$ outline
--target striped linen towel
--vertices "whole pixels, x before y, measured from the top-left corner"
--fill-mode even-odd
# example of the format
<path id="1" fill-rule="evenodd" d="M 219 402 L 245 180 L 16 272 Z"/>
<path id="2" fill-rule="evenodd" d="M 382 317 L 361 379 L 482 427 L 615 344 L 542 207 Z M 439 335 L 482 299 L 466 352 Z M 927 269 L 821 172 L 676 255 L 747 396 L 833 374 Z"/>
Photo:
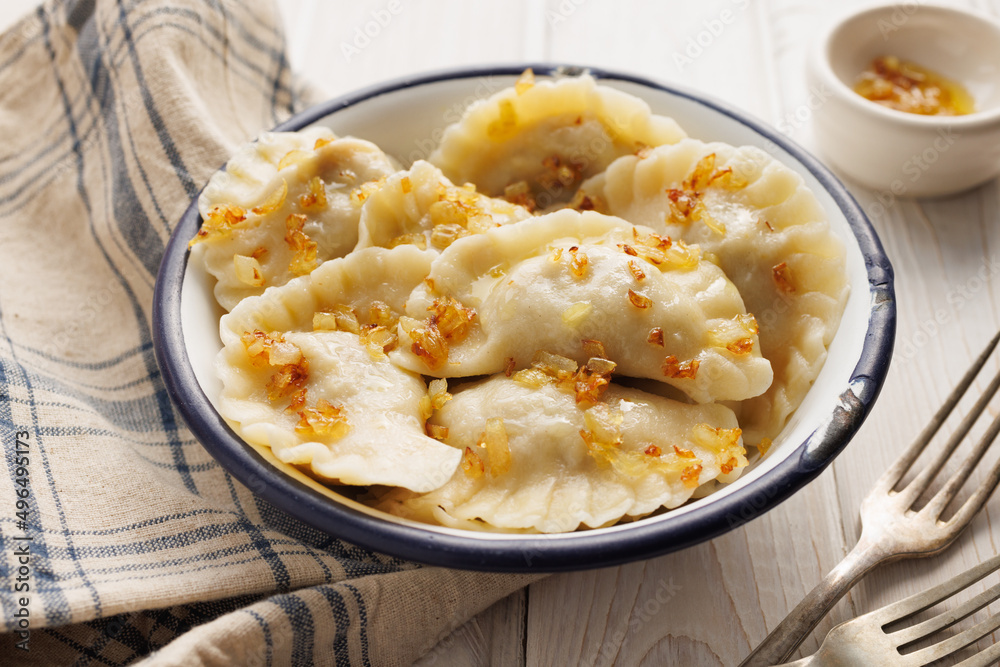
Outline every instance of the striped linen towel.
<path id="1" fill-rule="evenodd" d="M 270 0 L 51 0 L 0 37 L 0 402 L 0 429 L 7 473 L 0 476 L 0 613 L 4 626 L 0 663 L 31 664 L 263 665 L 267 664 L 408 665 L 464 620 L 532 580 L 531 576 L 495 575 L 422 567 L 361 549 L 320 533 L 260 501 L 215 462 L 184 427 L 164 390 L 151 347 L 150 314 L 155 274 L 171 229 L 200 187 L 237 146 L 302 108 L 309 94 L 289 72 L 279 14 Z"/>

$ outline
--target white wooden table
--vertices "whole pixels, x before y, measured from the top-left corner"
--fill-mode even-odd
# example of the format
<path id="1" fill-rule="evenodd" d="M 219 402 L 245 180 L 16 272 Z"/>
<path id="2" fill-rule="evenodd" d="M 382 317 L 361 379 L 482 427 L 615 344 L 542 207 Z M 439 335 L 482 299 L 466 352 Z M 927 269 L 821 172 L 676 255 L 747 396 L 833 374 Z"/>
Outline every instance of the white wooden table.
<path id="1" fill-rule="evenodd" d="M 858 507 L 870 484 L 917 432 L 1000 322 L 1000 191 L 995 183 L 946 200 L 895 200 L 871 219 L 895 267 L 899 327 L 891 371 L 873 413 L 844 453 L 820 477 L 778 508 L 719 538 L 665 557 L 613 568 L 552 576 L 494 605 L 454 632 L 421 661 L 420 665 L 736 665 L 854 544 L 859 532 Z M 512 0 L 491 3 L 462 0 L 279 0 L 286 18 L 291 65 L 332 96 L 391 78 L 463 64 L 545 61 L 598 66 L 691 87 L 732 104 L 774 125 L 807 148 L 811 146 L 810 93 L 803 81 L 804 54 L 824 23 L 859 0 L 830 3 L 802 0 L 702 0 L 698 1 Z M 998 495 L 958 543 L 942 556 L 888 565 L 867 576 L 831 613 L 801 649 L 810 654 L 832 625 L 921 589 L 998 552 L 1000 499 Z M 0 0 L 0 22 L 8 22 L 29 8 L 18 0 Z M 871 212 L 879 194 L 849 184 L 862 205 Z M 1000 16 L 1000 0 L 961 3 Z"/>
<path id="2" fill-rule="evenodd" d="M 897 271 L 898 337 L 891 372 L 872 415 L 849 447 L 824 474 L 782 506 L 722 537 L 668 556 L 615 568 L 552 576 L 493 606 L 448 637 L 420 663 L 424 665 L 736 665 L 853 545 L 859 532 L 858 507 L 870 484 L 918 430 L 1000 322 L 1000 194 L 995 183 L 960 196 L 934 201 L 897 200 L 872 220 Z M 284 1 L 292 67 L 333 95 L 402 75 L 464 64 L 543 61 L 594 65 L 688 86 L 728 102 L 772 124 L 808 148 L 812 145 L 810 96 L 803 79 L 804 54 L 822 26 L 855 1 L 835 3 L 800 0 L 703 0 L 696 2 L 569 0 L 522 0 L 502 2 L 383 0 L 323 3 L 316 0 Z M 834 624 L 919 590 L 996 553 L 1000 530 L 991 528 L 1000 511 L 999 495 L 955 547 L 942 556 L 887 566 L 871 574 L 842 601 L 801 649 L 810 654 Z M 871 212 L 879 194 L 851 186 L 862 205 Z M 1000 14 L 1000 1 L 967 3 L 987 13 Z"/>

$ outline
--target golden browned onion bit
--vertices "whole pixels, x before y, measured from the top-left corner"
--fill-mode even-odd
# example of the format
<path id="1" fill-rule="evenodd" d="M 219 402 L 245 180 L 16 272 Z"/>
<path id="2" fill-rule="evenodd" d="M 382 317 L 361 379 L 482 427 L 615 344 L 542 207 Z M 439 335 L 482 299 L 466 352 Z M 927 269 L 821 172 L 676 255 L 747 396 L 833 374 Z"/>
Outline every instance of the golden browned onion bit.
<path id="1" fill-rule="evenodd" d="M 397 320 L 395 313 L 389 305 L 379 300 L 374 300 L 369 306 L 369 319 L 372 324 L 388 327 L 395 327 Z"/>
<path id="2" fill-rule="evenodd" d="M 534 212 L 538 207 L 530 186 L 527 181 L 522 180 L 505 186 L 503 198 L 510 203 L 522 206 L 530 212 Z"/>
<path id="3" fill-rule="evenodd" d="M 521 95 L 531 89 L 535 83 L 535 79 L 533 71 L 530 67 L 524 70 L 515 84 L 515 91 L 517 95 Z"/>
<path id="4" fill-rule="evenodd" d="M 298 164 L 312 157 L 312 153 L 308 151 L 296 149 L 290 151 L 283 156 L 279 162 L 277 168 L 280 171 L 291 166 Z"/>
<path id="5" fill-rule="evenodd" d="M 485 430 L 479 441 L 478 446 L 485 448 L 489 462 L 489 470 L 491 477 L 496 477 L 509 471 L 511 464 L 511 453 L 509 447 L 508 438 L 502 418 L 490 418 L 486 420 Z"/>
<path id="6" fill-rule="evenodd" d="M 582 179 L 582 170 L 577 164 L 567 163 L 558 155 L 549 155 L 541 161 L 545 170 L 538 178 L 539 185 L 548 190 L 554 190 L 561 187 L 568 188 Z"/>
<path id="7" fill-rule="evenodd" d="M 675 355 L 669 355 L 665 358 L 661 368 L 664 376 L 674 379 L 695 379 L 700 365 L 699 359 L 692 359 L 684 362 L 680 362 Z"/>
<path id="8" fill-rule="evenodd" d="M 324 146 L 330 144 L 335 140 L 332 138 L 327 138 L 319 137 L 315 142 L 313 148 L 314 151 L 318 150 Z"/>
<path id="9" fill-rule="evenodd" d="M 335 439 L 341 438 L 349 432 L 350 426 L 346 417 L 343 413 L 343 407 L 331 404 L 325 398 L 319 398 L 315 408 L 306 408 L 298 413 L 300 418 L 295 428 L 296 433 L 303 435 L 325 437 Z"/>
<path id="10" fill-rule="evenodd" d="M 281 185 L 277 186 L 275 190 L 271 192 L 262 204 L 251 209 L 252 214 L 263 216 L 273 212 L 281 207 L 284 203 L 286 199 L 288 191 L 287 182 L 282 178 Z"/>
<path id="11" fill-rule="evenodd" d="M 307 219 L 304 214 L 290 214 L 286 219 L 286 234 L 284 239 L 293 252 L 293 257 L 289 265 L 289 270 L 296 275 L 304 275 L 309 273 L 316 267 L 318 244 L 311 240 L 303 231 L 304 226 Z"/>
<path id="12" fill-rule="evenodd" d="M 649 309 L 653 304 L 652 300 L 644 295 L 640 294 L 629 288 L 627 292 L 629 302 L 638 309 Z"/>
<path id="13" fill-rule="evenodd" d="M 588 259 L 587 255 L 579 250 L 577 246 L 569 247 L 569 252 L 571 256 L 570 267 L 572 275 L 578 279 L 584 277 L 587 271 Z"/>
<path id="14" fill-rule="evenodd" d="M 511 377 L 516 367 L 516 362 L 514 357 L 507 357 L 504 362 L 504 373 L 506 377 Z"/>
<path id="15" fill-rule="evenodd" d="M 715 452 L 717 461 L 723 474 L 729 474 L 733 469 L 749 465 L 746 456 L 746 451 L 740 443 L 741 429 L 737 428 L 726 429 L 721 427 L 713 427 L 707 424 L 702 423 L 696 425 L 692 430 L 691 436 L 698 444 Z"/>
<path id="16" fill-rule="evenodd" d="M 359 337 L 359 341 L 373 359 L 378 360 L 386 359 L 389 352 L 396 348 L 398 341 L 396 333 L 392 330 L 380 325 L 370 324 L 362 327 Z"/>
<path id="17" fill-rule="evenodd" d="M 449 432 L 448 427 L 440 425 L 428 423 L 425 429 L 427 435 L 435 439 L 443 441 L 447 439 Z"/>
<path id="18" fill-rule="evenodd" d="M 254 287 L 260 287 L 264 285 L 265 281 L 263 273 L 263 268 L 257 259 L 251 256 L 247 256 L 236 254 L 234 257 L 234 269 L 237 280 L 246 285 Z"/>
<path id="19" fill-rule="evenodd" d="M 324 209 L 328 204 L 324 182 L 319 176 L 315 176 L 309 181 L 308 192 L 300 195 L 299 200 L 300 206 L 305 209 Z"/>
<path id="20" fill-rule="evenodd" d="M 680 478 L 683 484 L 688 488 L 697 488 L 700 484 L 699 478 L 703 467 L 700 463 L 696 463 L 684 468 Z"/>
<path id="21" fill-rule="evenodd" d="M 700 159 L 679 188 L 670 188 L 666 189 L 670 210 L 667 222 L 689 223 L 700 220 L 714 232 L 721 235 L 725 234 L 725 226 L 710 215 L 703 201 L 704 190 L 711 185 L 727 189 L 740 189 L 746 187 L 747 181 L 736 176 L 731 167 L 716 169 L 716 154 L 712 153 Z"/>
<path id="22" fill-rule="evenodd" d="M 605 359 L 609 358 L 604 345 L 601 341 L 593 339 L 582 339 L 581 342 L 584 353 L 589 357 L 595 357 Z"/>
<path id="23" fill-rule="evenodd" d="M 647 342 L 660 347 L 664 347 L 664 334 L 661 327 L 655 327 L 648 333 Z"/>
<path id="24" fill-rule="evenodd" d="M 580 434 L 588 449 L 588 453 L 600 465 L 610 465 L 618 474 L 634 478 L 654 473 L 661 474 L 678 481 L 691 488 L 697 487 L 702 467 L 702 461 L 690 451 L 673 445 L 673 452 L 665 453 L 657 444 L 647 444 L 643 451 L 623 449 L 623 432 L 624 414 L 621 410 L 612 408 L 602 403 L 592 407 L 584 412 L 584 427 Z"/>
<path id="25" fill-rule="evenodd" d="M 383 176 L 376 180 L 366 182 L 351 191 L 350 196 L 350 200 L 354 205 L 359 206 L 365 202 L 370 196 L 380 189 L 385 184 L 386 178 Z"/>
<path id="26" fill-rule="evenodd" d="M 634 279 L 638 282 L 643 281 L 646 277 L 646 275 L 636 261 L 632 260 L 628 260 L 628 265 L 629 269 L 632 274 Z"/>
<path id="27" fill-rule="evenodd" d="M 415 327 L 408 332 L 412 342 L 410 351 L 425 362 L 429 369 L 435 370 L 444 365 L 448 357 L 448 343 L 436 326 L 429 325 L 422 327 Z"/>
<path id="28" fill-rule="evenodd" d="M 485 465 L 481 458 L 472 448 L 467 446 L 464 450 L 461 467 L 464 473 L 468 476 L 474 479 L 481 478 L 485 472 Z"/>
<path id="29" fill-rule="evenodd" d="M 596 358 L 591 359 L 577 371 L 573 385 L 576 402 L 580 404 L 594 404 L 598 402 L 610 384 L 611 375 L 617 365 L 613 362 L 602 358 Z"/>
<path id="30" fill-rule="evenodd" d="M 204 241 L 227 237 L 237 225 L 246 220 L 246 211 L 240 207 L 233 204 L 215 206 L 208 214 L 199 230 L 189 243 L 189 247 Z"/>
<path id="31" fill-rule="evenodd" d="M 497 140 L 501 140 L 511 135 L 516 128 L 518 123 L 517 114 L 513 104 L 510 100 L 501 100 L 499 103 L 499 116 L 489 124 L 487 128 L 487 136 L 492 139 Z"/>
<path id="32" fill-rule="evenodd" d="M 429 322 L 430 326 L 436 327 L 447 342 L 452 343 L 461 341 L 468 335 L 476 315 L 475 309 L 464 305 L 452 296 L 445 296 L 434 301 L 427 309 L 432 313 Z"/>
<path id="33" fill-rule="evenodd" d="M 306 359 L 302 358 L 296 363 L 286 364 L 279 367 L 277 372 L 271 376 L 266 385 L 268 397 L 272 403 L 288 397 L 302 389 L 308 380 L 309 367 Z"/>
<path id="34" fill-rule="evenodd" d="M 794 293 L 796 290 L 792 277 L 791 272 L 786 262 L 782 262 L 772 267 L 772 278 L 779 291 L 786 294 Z"/>
<path id="35" fill-rule="evenodd" d="M 256 329 L 252 331 L 245 331 L 240 337 L 253 367 L 262 368 L 270 365 L 279 366 L 296 363 L 302 359 L 302 351 L 293 343 L 286 341 L 280 332 L 268 333 Z"/>

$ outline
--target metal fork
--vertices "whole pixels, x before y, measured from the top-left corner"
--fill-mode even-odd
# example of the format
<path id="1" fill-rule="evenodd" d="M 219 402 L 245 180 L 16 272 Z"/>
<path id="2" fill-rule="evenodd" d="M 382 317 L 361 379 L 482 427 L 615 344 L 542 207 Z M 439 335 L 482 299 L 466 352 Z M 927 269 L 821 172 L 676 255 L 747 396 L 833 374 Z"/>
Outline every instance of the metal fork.
<path id="1" fill-rule="evenodd" d="M 1000 628 L 1000 615 L 994 615 L 967 629 L 923 648 L 904 654 L 899 650 L 931 638 L 934 634 L 951 627 L 1000 598 L 999 583 L 954 608 L 906 628 L 891 632 L 885 630 L 886 626 L 905 620 L 944 601 L 1000 568 L 999 555 L 935 587 L 838 625 L 831 630 L 816 653 L 791 663 L 786 663 L 783 667 L 820 667 L 824 665 L 883 665 L 895 667 L 923 667 L 935 661 L 951 656 Z M 964 660 L 955 667 L 987 667 L 1000 658 L 1000 644 L 994 644 Z"/>
<path id="2" fill-rule="evenodd" d="M 967 459 L 925 506 L 915 511 L 912 506 L 920 498 L 968 433 L 1000 386 L 1000 372 L 995 376 L 985 391 L 930 463 L 906 486 L 897 490 L 897 486 L 962 398 L 1000 340 L 998 332 L 971 366 L 946 401 L 917 438 L 878 480 L 861 505 L 862 534 L 854 548 L 789 614 L 742 663 L 739 667 L 762 667 L 784 662 L 840 598 L 865 574 L 879 564 L 904 558 L 929 556 L 941 552 L 953 542 L 986 502 L 1000 480 L 1000 461 L 994 464 L 981 484 L 950 519 L 943 521 L 941 515 L 960 489 L 1000 431 L 1000 415 L 994 420 Z"/>

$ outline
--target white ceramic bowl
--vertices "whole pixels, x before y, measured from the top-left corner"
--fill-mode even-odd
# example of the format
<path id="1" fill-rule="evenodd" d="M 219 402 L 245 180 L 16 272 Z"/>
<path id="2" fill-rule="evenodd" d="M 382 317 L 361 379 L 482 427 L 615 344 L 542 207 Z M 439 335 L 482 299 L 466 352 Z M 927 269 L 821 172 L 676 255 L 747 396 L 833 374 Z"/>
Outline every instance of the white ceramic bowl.
<path id="1" fill-rule="evenodd" d="M 822 156 L 849 177 L 866 186 L 898 196 L 938 196 L 963 191 L 1000 175 L 1000 23 L 972 12 L 951 7 L 918 3 L 898 3 L 861 10 L 836 22 L 818 41 L 808 60 L 808 84 L 819 102 L 814 110 L 815 139 Z M 851 89 L 857 78 L 875 56 L 891 55 L 920 64 L 965 85 L 976 101 L 976 112 L 962 116 L 925 116 L 892 110 L 864 98 Z"/>
<path id="2" fill-rule="evenodd" d="M 514 571 L 563 570 L 604 566 L 653 556 L 707 540 L 752 519 L 782 501 L 818 474 L 846 445 L 871 408 L 887 371 L 896 324 L 892 269 L 866 217 L 848 192 L 820 163 L 772 129 L 735 110 L 692 93 L 623 74 L 589 70 L 602 83 L 645 99 L 656 113 L 673 116 L 692 137 L 759 146 L 802 176 L 824 209 L 834 231 L 845 243 L 851 292 L 841 324 L 818 379 L 765 458 L 732 485 L 669 512 L 612 527 L 553 535 L 519 535 L 480 533 L 425 525 L 380 513 L 279 463 L 268 451 L 250 448 L 219 415 L 214 406 L 221 387 L 213 372 L 213 361 L 221 346 L 218 337 L 219 310 L 212 295 L 212 282 L 202 269 L 188 264 L 187 243 L 202 222 L 194 202 L 176 227 L 163 259 L 154 297 L 155 351 L 170 395 L 194 434 L 228 471 L 262 498 L 314 527 L 366 547 L 408 559 L 450 567 Z M 294 130 L 315 124 L 327 125 L 340 135 L 350 134 L 373 141 L 406 165 L 430 152 L 443 130 L 471 102 L 513 84 L 526 65 L 480 69 L 463 69 L 386 83 L 307 110 L 275 129 Z M 534 64 L 536 77 L 568 72 L 566 68 Z"/>

